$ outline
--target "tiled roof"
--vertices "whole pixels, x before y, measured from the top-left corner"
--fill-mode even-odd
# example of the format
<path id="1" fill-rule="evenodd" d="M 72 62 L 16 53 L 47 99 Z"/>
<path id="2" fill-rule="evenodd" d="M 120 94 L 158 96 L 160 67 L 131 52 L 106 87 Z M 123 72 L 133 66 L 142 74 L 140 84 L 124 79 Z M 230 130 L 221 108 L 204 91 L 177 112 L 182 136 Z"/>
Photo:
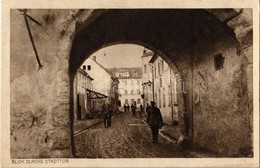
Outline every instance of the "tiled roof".
<path id="1" fill-rule="evenodd" d="M 122 76 L 117 76 L 118 79 L 124 79 L 129 78 L 138 79 L 142 78 L 142 68 L 140 67 L 127 67 L 125 68 L 110 68 L 109 71 L 113 73 L 115 76 L 117 72 L 118 73 L 127 73 L 128 71 L 129 75 L 128 77 Z M 135 74 L 136 72 L 136 76 Z"/>

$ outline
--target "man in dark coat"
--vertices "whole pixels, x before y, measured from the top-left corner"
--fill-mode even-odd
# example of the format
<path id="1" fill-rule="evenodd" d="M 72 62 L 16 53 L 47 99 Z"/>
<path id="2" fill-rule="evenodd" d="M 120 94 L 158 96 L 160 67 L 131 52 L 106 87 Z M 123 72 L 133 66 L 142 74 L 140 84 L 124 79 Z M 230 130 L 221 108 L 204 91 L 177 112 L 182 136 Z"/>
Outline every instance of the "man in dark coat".
<path id="1" fill-rule="evenodd" d="M 145 110 L 146 114 L 144 115 L 147 115 L 149 110 L 150 110 L 151 106 L 147 103 L 146 109 Z"/>
<path id="2" fill-rule="evenodd" d="M 124 105 L 124 111 L 126 112 L 127 111 L 127 107 L 125 103 Z"/>
<path id="3" fill-rule="evenodd" d="M 155 107 L 155 102 L 151 101 L 151 107 L 148 111 L 147 122 L 149 125 L 151 129 L 152 135 L 152 139 L 153 137 L 152 143 L 158 143 L 158 137 L 159 129 L 161 129 L 163 125 L 163 119 L 159 108 Z"/>
<path id="4" fill-rule="evenodd" d="M 142 117 L 143 109 L 143 105 L 141 103 L 140 108 L 140 112 L 139 115 L 141 119 Z"/>
<path id="5" fill-rule="evenodd" d="M 132 116 L 135 116 L 136 111 L 136 107 L 135 104 L 132 104 L 131 107 L 132 112 Z"/>

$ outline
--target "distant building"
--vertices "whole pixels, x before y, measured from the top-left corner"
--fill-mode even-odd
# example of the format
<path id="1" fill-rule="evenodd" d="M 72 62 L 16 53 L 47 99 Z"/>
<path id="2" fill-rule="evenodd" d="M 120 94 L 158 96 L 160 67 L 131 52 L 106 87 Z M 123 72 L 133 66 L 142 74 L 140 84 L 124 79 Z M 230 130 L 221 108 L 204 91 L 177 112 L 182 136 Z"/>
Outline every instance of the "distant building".
<path id="1" fill-rule="evenodd" d="M 142 72 L 143 72 L 142 76 L 142 80 L 143 100 L 144 108 L 146 108 L 147 104 L 148 102 L 149 104 L 152 99 L 153 101 L 153 87 L 152 83 L 153 79 L 153 67 L 149 62 L 154 54 L 153 52 L 144 50 L 143 55 L 141 58 L 142 60 Z"/>
<path id="2" fill-rule="evenodd" d="M 75 77 L 73 85 L 74 87 L 74 119 L 76 120 L 80 120 L 86 117 L 87 113 L 89 113 L 91 108 L 91 101 L 90 97 L 86 91 L 88 90 L 92 90 L 92 84 L 93 78 L 89 76 L 89 75 L 86 71 L 82 69 L 78 69 Z"/>
<path id="3" fill-rule="evenodd" d="M 176 79 L 174 74 L 170 67 L 168 65 L 162 58 L 150 51 L 144 51 L 142 58 L 143 78 L 142 77 L 143 84 L 142 82 L 144 93 L 143 95 L 145 108 L 147 103 L 151 104 L 150 103 L 150 101 L 155 101 L 157 106 L 159 107 L 162 113 L 164 120 L 165 123 L 171 124 L 175 121 L 178 121 L 177 95 L 176 86 Z"/>
<path id="4" fill-rule="evenodd" d="M 119 104 L 122 108 L 120 109 L 123 109 L 123 106 L 126 104 L 130 105 L 135 103 L 138 109 L 142 103 L 143 105 L 143 101 L 141 96 L 142 94 L 142 68 L 140 67 L 135 67 L 133 68 L 113 68 L 109 70 L 118 78 L 119 82 L 118 88 L 119 94 Z"/>
<path id="5" fill-rule="evenodd" d="M 114 111 L 118 111 L 118 85 L 119 81 L 114 74 L 97 62 L 95 56 L 93 56 L 85 61 L 81 67 L 82 69 L 86 69 L 86 72 L 91 75 L 94 79 L 92 83 L 93 85 L 93 91 L 94 91 L 99 94 L 94 98 L 93 99 L 91 107 L 93 111 L 100 112 L 102 111 L 102 107 L 105 103 L 106 104 L 110 105 Z"/>

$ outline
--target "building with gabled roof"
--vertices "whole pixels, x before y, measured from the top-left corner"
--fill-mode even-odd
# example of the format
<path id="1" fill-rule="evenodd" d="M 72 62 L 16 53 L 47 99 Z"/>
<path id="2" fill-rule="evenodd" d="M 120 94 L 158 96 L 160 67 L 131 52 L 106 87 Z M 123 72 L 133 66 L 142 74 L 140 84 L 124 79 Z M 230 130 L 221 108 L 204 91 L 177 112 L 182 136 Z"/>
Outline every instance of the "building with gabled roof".
<path id="1" fill-rule="evenodd" d="M 97 92 L 104 96 L 100 96 L 100 98 L 93 99 L 92 104 L 92 110 L 97 112 L 101 112 L 102 111 L 102 107 L 105 103 L 106 104 L 110 105 L 114 111 L 118 111 L 118 85 L 119 81 L 115 75 L 102 65 L 96 61 L 96 57 L 92 56 L 83 63 L 81 67 L 83 69 L 95 79 L 92 81 L 93 87 L 93 91 L 95 92 L 88 91 L 91 93 Z"/>

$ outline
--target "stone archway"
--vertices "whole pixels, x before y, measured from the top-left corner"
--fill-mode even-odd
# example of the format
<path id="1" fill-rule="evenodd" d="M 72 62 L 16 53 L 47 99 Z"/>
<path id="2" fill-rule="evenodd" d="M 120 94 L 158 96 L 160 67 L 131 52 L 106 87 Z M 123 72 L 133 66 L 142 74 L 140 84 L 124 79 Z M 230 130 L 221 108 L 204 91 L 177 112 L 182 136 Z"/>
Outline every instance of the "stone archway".
<path id="1" fill-rule="evenodd" d="M 68 157 L 73 157 L 74 150 L 73 133 L 73 114 L 72 79 L 77 69 L 90 54 L 105 46 L 117 43 L 133 43 L 143 45 L 158 53 L 173 68 L 175 66 L 185 84 L 186 91 L 183 95 L 183 100 L 179 100 L 181 108 L 180 113 L 185 116 L 186 124 L 182 131 L 195 146 L 203 147 L 226 156 L 240 156 L 252 147 L 252 88 L 252 17 L 250 9 L 245 9 L 241 12 L 232 10 L 182 10 L 178 9 L 134 10 L 128 9 L 114 10 L 31 10 L 31 15 L 39 19 L 48 32 L 44 33 L 37 25 L 32 25 L 36 43 L 44 66 L 39 71 L 33 59 L 34 55 L 24 23 L 23 18 L 17 10 L 11 12 L 11 92 L 11 109 L 10 113 L 11 125 L 11 158 Z M 214 66 L 214 56 L 221 56 L 225 58 L 223 68 L 218 71 Z"/>
<path id="2" fill-rule="evenodd" d="M 213 56 L 223 52 L 228 53 L 231 47 L 236 49 L 236 54 L 243 49 L 237 41 L 234 33 L 226 23 L 231 21 L 242 13 L 230 9 L 222 12 L 226 19 L 221 18 L 216 11 L 192 10 L 156 10 L 98 10 L 92 11 L 93 16 L 91 13 L 89 19 L 79 19 L 76 25 L 76 32 L 73 42 L 69 61 L 70 65 L 69 69 L 72 76 L 75 71 L 89 55 L 101 48 L 112 44 L 123 43 L 129 43 L 140 44 L 151 49 L 161 55 L 172 68 L 176 68 L 179 73 L 180 80 L 184 81 L 186 93 L 182 93 L 183 89 L 181 85 L 178 86 L 179 94 L 178 98 L 182 126 L 181 127 L 182 133 L 188 140 L 201 147 L 209 145 L 206 139 L 215 139 L 217 134 L 224 134 L 219 130 L 214 129 L 216 133 L 206 135 L 207 128 L 203 131 L 199 131 L 198 126 L 193 122 L 203 122 L 207 120 L 197 116 L 193 113 L 199 110 L 210 111 L 214 103 L 215 95 L 210 95 L 212 98 L 211 106 L 203 107 L 194 103 L 194 95 L 196 91 L 196 85 L 199 79 L 200 85 L 207 85 L 204 89 L 204 99 L 207 99 L 209 80 L 217 77 L 204 71 L 208 68 L 213 69 L 210 64 L 201 67 L 203 60 L 209 63 L 208 54 Z M 247 58 L 242 55 L 239 59 L 232 60 L 227 64 L 232 64 L 232 61 L 236 61 L 239 65 L 234 69 L 234 73 L 239 71 L 239 75 L 245 83 L 245 77 L 241 77 L 246 73 L 244 68 L 247 63 Z M 235 149 L 237 144 L 233 143 L 233 148 L 229 150 L 225 151 L 225 149 L 216 150 L 210 147 L 215 152 L 229 154 L 231 155 L 245 149 Z M 242 99 L 237 100 L 237 104 L 248 101 L 245 93 Z M 236 75 L 231 88 L 236 87 L 237 79 Z M 212 85 L 221 85 L 221 79 L 214 79 L 219 80 Z M 205 143 L 198 142 L 200 138 L 205 138 Z M 217 124 L 218 129 L 222 129 L 221 123 Z M 222 117 L 207 114 L 208 117 Z M 247 144 L 252 143 L 248 138 Z M 212 90 L 212 94 L 219 94 Z M 236 94 L 242 92 L 238 89 Z M 246 86 L 241 86 L 243 91 Z M 247 120 L 247 126 L 251 122 Z M 248 130 L 244 130 L 248 136 Z M 220 144 L 214 144 L 215 148 Z M 229 137 L 227 141 L 232 141 Z M 221 88 L 222 93 L 225 89 Z M 231 55 L 235 54 L 231 51 Z M 225 111 L 224 109 L 219 111 Z M 206 114 L 202 112 L 202 115 Z"/>

